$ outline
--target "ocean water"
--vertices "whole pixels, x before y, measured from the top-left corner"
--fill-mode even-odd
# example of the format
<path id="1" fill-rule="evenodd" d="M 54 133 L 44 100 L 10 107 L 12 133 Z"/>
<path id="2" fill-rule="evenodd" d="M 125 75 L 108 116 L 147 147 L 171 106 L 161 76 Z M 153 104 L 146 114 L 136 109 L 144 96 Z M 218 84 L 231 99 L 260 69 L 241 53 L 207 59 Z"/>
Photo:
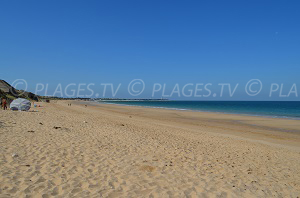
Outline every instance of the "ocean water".
<path id="1" fill-rule="evenodd" d="M 210 112 L 226 113 L 235 114 L 242 114 L 258 116 L 277 117 L 295 119 L 300 119 L 300 101 L 105 101 L 108 103 L 123 105 L 148 107 L 157 108 L 175 109 L 180 110 L 188 110 Z"/>

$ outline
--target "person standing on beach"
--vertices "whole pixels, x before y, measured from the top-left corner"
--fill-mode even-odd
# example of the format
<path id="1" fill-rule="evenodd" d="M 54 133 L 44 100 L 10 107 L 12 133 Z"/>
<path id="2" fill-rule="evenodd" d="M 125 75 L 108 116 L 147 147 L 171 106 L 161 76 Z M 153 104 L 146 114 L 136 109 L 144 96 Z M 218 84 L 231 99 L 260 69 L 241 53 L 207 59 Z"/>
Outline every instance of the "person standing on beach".
<path id="1" fill-rule="evenodd" d="M 7 103 L 5 98 L 3 98 L 2 101 L 2 106 L 3 110 L 7 110 Z"/>

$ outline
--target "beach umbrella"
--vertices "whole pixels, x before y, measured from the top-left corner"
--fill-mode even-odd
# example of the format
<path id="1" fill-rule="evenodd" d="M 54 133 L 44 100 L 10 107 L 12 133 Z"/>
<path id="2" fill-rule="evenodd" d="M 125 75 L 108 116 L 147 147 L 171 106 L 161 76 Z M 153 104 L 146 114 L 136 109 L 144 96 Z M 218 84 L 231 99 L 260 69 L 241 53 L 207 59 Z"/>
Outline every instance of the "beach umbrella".
<path id="1" fill-rule="evenodd" d="M 13 100 L 10 105 L 10 109 L 12 110 L 16 110 L 27 111 L 31 108 L 31 102 L 28 100 L 23 98 L 19 98 L 14 100 Z"/>

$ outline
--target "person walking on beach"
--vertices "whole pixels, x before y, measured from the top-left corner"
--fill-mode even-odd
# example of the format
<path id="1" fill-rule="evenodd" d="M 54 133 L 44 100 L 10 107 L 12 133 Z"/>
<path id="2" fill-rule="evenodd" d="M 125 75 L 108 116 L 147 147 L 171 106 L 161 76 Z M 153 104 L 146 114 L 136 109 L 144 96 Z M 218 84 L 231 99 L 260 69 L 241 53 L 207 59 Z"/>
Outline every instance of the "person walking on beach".
<path id="1" fill-rule="evenodd" d="M 7 103 L 5 98 L 3 98 L 2 101 L 2 106 L 3 110 L 7 110 Z"/>

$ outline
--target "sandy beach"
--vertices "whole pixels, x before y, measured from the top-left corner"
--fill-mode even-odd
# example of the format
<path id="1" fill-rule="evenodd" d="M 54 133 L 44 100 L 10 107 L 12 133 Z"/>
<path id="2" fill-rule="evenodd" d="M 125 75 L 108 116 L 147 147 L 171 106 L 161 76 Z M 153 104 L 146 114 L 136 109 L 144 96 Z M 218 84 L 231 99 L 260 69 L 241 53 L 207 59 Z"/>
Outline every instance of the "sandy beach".
<path id="1" fill-rule="evenodd" d="M 36 112 L 0 111 L 0 198 L 17 197 L 174 197 L 300 197 L 300 121 L 283 119 L 236 115 L 132 107 L 104 104 L 97 104 L 72 101 L 72 106 L 67 105 L 71 101 L 51 101 L 51 103 L 35 103 L 42 106 L 37 108 L 31 108 Z"/>

